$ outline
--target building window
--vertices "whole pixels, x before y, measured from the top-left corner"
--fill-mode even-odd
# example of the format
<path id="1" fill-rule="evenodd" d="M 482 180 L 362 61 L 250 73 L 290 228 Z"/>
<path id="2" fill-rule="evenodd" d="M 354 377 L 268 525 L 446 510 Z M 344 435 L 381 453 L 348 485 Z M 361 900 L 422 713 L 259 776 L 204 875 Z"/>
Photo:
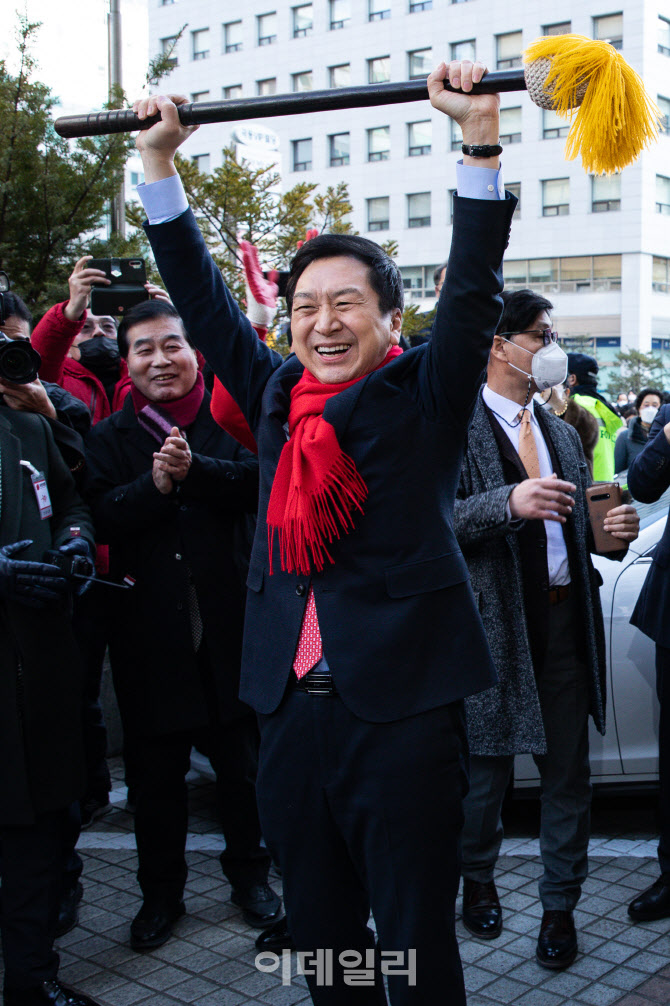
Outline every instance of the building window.
<path id="1" fill-rule="evenodd" d="M 421 192 L 423 193 L 408 194 L 407 198 L 408 220 L 408 228 L 430 227 L 431 223 L 431 192 Z"/>
<path id="2" fill-rule="evenodd" d="M 136 187 L 141 184 L 144 184 L 144 173 L 132 171 L 130 174 L 131 186 Z"/>
<path id="3" fill-rule="evenodd" d="M 658 52 L 666 56 L 670 56 L 670 19 L 659 14 L 658 19 Z"/>
<path id="4" fill-rule="evenodd" d="M 431 154 L 432 132 L 432 124 L 431 120 L 427 120 L 408 124 L 408 156 L 419 156 Z"/>
<path id="5" fill-rule="evenodd" d="M 550 216 L 567 215 L 569 212 L 569 178 L 559 178 L 561 179 L 544 180 L 541 182 L 542 188 L 542 215 L 546 217 Z"/>
<path id="6" fill-rule="evenodd" d="M 201 173 L 209 173 L 210 169 L 210 153 L 191 156 L 192 163 L 194 164 Z"/>
<path id="7" fill-rule="evenodd" d="M 390 18 L 391 12 L 389 5 L 390 0 L 368 0 L 368 21 L 375 21 Z"/>
<path id="8" fill-rule="evenodd" d="M 276 43 L 277 39 L 277 17 L 276 12 L 269 13 L 257 16 L 258 34 L 258 45 L 262 46 Z"/>
<path id="9" fill-rule="evenodd" d="M 565 119 L 561 117 L 552 109 L 543 109 L 542 116 L 542 135 L 543 139 L 558 138 L 567 136 L 570 128 L 570 124 Z"/>
<path id="10" fill-rule="evenodd" d="M 294 92 L 309 91 L 313 89 L 313 81 L 312 70 L 299 73 L 292 74 L 292 89 Z"/>
<path id="11" fill-rule="evenodd" d="M 329 160 L 330 166 L 342 166 L 350 164 L 350 135 L 348 131 L 344 133 L 334 134 L 329 136 Z"/>
<path id="12" fill-rule="evenodd" d="M 209 100 L 210 94 L 209 90 L 198 92 L 193 92 L 191 95 L 191 101 L 195 103 Z"/>
<path id="13" fill-rule="evenodd" d="M 192 56 L 193 60 L 202 60 L 208 58 L 210 54 L 209 47 L 209 29 L 198 30 L 191 32 L 192 42 Z"/>
<path id="14" fill-rule="evenodd" d="M 405 296 L 405 300 L 422 300 L 430 298 L 435 299 L 435 290 L 434 273 L 437 266 L 420 266 L 404 267 L 400 268 Z"/>
<path id="15" fill-rule="evenodd" d="M 293 172 L 312 170 L 312 138 L 306 138 L 292 141 L 292 150 Z"/>
<path id="16" fill-rule="evenodd" d="M 161 51 L 163 55 L 170 54 L 168 61 L 170 67 L 174 67 L 178 65 L 178 58 L 176 54 L 175 49 L 177 42 L 177 36 L 172 36 L 163 38 L 160 40 L 161 46 Z"/>
<path id="17" fill-rule="evenodd" d="M 505 183 L 505 189 L 515 196 L 518 201 L 513 216 L 514 219 L 519 219 L 521 216 L 521 182 L 517 183 Z"/>
<path id="18" fill-rule="evenodd" d="M 351 4 L 350 0 L 330 0 L 330 30 L 336 30 L 341 29 L 348 25 L 351 17 Z"/>
<path id="19" fill-rule="evenodd" d="M 542 294 L 599 291 L 621 289 L 621 255 L 587 256 L 505 261 L 504 274 L 506 289 L 522 289 L 530 286 L 534 291 Z"/>
<path id="20" fill-rule="evenodd" d="M 175 3 L 175 0 L 161 0 L 161 6 L 166 6 L 171 5 Z"/>
<path id="21" fill-rule="evenodd" d="M 377 231 L 388 230 L 390 221 L 389 210 L 389 197 L 377 197 L 375 198 L 367 199 L 367 213 L 368 223 L 367 227 L 368 231 Z"/>
<path id="22" fill-rule="evenodd" d="M 329 86 L 333 88 L 349 87 L 351 80 L 350 65 L 349 63 L 336 66 L 329 67 Z"/>
<path id="23" fill-rule="evenodd" d="M 496 36 L 496 65 L 497 69 L 506 69 L 522 66 L 522 31 L 510 32 L 512 33 L 501 34 Z"/>
<path id="24" fill-rule="evenodd" d="M 655 292 L 670 293 L 670 260 L 662 257 L 654 256 L 652 270 L 652 288 Z"/>
<path id="25" fill-rule="evenodd" d="M 390 56 L 385 56 L 368 60 L 368 83 L 382 83 L 390 81 Z"/>
<path id="26" fill-rule="evenodd" d="M 456 121 L 452 119 L 451 122 L 451 151 L 461 151 L 461 149 L 463 142 L 462 132 L 460 127 Z"/>
<path id="27" fill-rule="evenodd" d="M 592 212 L 618 211 L 621 207 L 621 174 L 608 175 L 592 175 Z"/>
<path id="28" fill-rule="evenodd" d="M 227 23 L 223 25 L 223 47 L 224 53 L 230 53 L 242 50 L 243 45 L 242 40 L 242 20 Z"/>
<path id="29" fill-rule="evenodd" d="M 428 76 L 432 69 L 432 47 L 427 49 L 417 50 L 408 52 L 409 74 L 409 79 L 419 79 Z"/>
<path id="30" fill-rule="evenodd" d="M 620 50 L 623 46 L 623 13 L 619 13 L 611 15 L 603 16 L 593 18 L 593 35 L 594 39 L 609 42 L 615 49 Z"/>
<path id="31" fill-rule="evenodd" d="M 662 133 L 669 134 L 670 132 L 670 99 L 659 95 L 657 97 L 657 103 L 662 116 L 659 126 Z"/>
<path id="32" fill-rule="evenodd" d="M 516 107 L 500 109 L 500 143 L 504 145 L 508 145 L 521 142 L 521 106 Z"/>
<path id="33" fill-rule="evenodd" d="M 277 94 L 277 82 L 276 78 L 267 78 L 256 81 L 257 87 L 257 94 L 260 96 L 266 95 L 267 96 Z"/>
<path id="34" fill-rule="evenodd" d="M 663 214 L 670 215 L 670 178 L 662 175 L 656 175 L 656 212 Z"/>
<path id="35" fill-rule="evenodd" d="M 390 156 L 390 126 L 374 127 L 367 130 L 368 144 L 368 161 L 377 161 L 388 160 Z"/>
<path id="36" fill-rule="evenodd" d="M 476 50 L 475 39 L 458 42 L 451 44 L 451 60 L 469 60 L 474 62 L 476 59 Z"/>
<path id="37" fill-rule="evenodd" d="M 410 0 L 409 5 L 409 13 L 413 13 L 432 10 L 432 0 Z"/>
<path id="38" fill-rule="evenodd" d="M 571 21 L 565 21 L 556 23 L 543 26 L 542 33 L 546 36 L 553 36 L 571 33 Z"/>
<path id="39" fill-rule="evenodd" d="M 222 89 L 223 98 L 227 100 L 234 99 L 238 99 L 242 97 L 243 90 L 241 84 L 234 85 L 228 86 Z"/>
<path id="40" fill-rule="evenodd" d="M 312 33 L 313 25 L 313 5 L 310 3 L 292 8 L 293 25 L 292 34 L 294 38 L 305 37 Z"/>

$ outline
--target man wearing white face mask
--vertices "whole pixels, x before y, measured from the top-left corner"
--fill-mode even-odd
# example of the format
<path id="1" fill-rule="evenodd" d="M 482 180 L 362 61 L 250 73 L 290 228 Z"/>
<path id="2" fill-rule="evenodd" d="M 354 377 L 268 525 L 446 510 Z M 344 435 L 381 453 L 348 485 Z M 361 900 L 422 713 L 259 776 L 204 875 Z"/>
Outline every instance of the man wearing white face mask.
<path id="1" fill-rule="evenodd" d="M 586 874 L 591 789 L 589 780 L 588 715 L 604 733 L 605 714 L 604 639 L 597 578 L 588 552 L 595 550 L 588 519 L 585 492 L 591 480 L 576 430 L 545 409 L 535 408 L 533 395 L 566 380 L 567 360 L 551 327 L 550 302 L 528 290 L 503 295 L 505 305 L 491 349 L 486 382 L 474 411 L 454 514 L 454 527 L 468 566 L 499 679 L 498 685 L 466 701 L 471 764 L 470 791 L 464 803 L 465 821 L 462 844 L 463 922 L 477 938 L 494 939 L 502 930 L 502 912 L 493 877 L 502 838 L 501 808 L 516 753 L 532 753 L 539 768 L 542 786 L 541 843 L 544 873 L 538 882 L 543 914 L 535 957 L 546 968 L 563 968 L 573 962 L 578 950 L 573 915 Z M 609 554 L 621 559 L 629 542 L 637 538 L 638 518 L 633 506 L 622 506 L 609 511 L 605 527 L 621 540 L 621 552 Z"/>

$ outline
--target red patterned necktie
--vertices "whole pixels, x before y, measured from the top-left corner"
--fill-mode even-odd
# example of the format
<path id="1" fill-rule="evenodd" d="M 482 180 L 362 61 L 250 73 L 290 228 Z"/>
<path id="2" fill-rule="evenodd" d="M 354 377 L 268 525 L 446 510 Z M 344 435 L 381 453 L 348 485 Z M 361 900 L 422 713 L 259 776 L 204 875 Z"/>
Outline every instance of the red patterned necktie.
<path id="1" fill-rule="evenodd" d="M 323 654 L 323 650 L 317 614 L 313 589 L 310 584 L 309 592 L 305 609 L 300 636 L 294 657 L 293 668 L 299 680 L 319 662 Z"/>

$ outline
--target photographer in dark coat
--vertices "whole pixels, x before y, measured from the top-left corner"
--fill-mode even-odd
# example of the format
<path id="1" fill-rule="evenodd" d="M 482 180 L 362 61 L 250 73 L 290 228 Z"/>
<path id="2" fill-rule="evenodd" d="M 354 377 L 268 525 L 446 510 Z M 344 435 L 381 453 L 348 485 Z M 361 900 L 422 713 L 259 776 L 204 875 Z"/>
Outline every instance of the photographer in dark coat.
<path id="1" fill-rule="evenodd" d="M 81 745 L 81 674 L 78 653 L 70 622 L 70 585 L 56 565 L 43 561 L 46 549 L 90 556 L 94 537 L 88 511 L 80 498 L 45 417 L 0 406 L 0 870 L 2 889 L 0 916 L 5 971 L 4 996 L 5 1006 L 37 1006 L 53 1002 L 57 1006 L 87 1006 L 92 1000 L 63 988 L 56 980 L 59 960 L 53 946 L 67 846 L 70 805 L 80 797 L 83 785 L 83 757 Z"/>
<path id="2" fill-rule="evenodd" d="M 137 951 L 159 946 L 169 938 L 174 922 L 184 913 L 183 892 L 187 872 L 184 854 L 187 826 L 186 776 L 192 742 L 206 751 L 217 774 L 217 796 L 226 844 L 220 863 L 233 888 L 232 897 L 250 924 L 262 928 L 280 917 L 280 901 L 267 884 L 269 857 L 262 847 L 255 795 L 257 727 L 251 710 L 238 699 L 244 593 L 235 560 L 235 530 L 246 514 L 257 510 L 258 460 L 215 424 L 195 355 L 177 311 L 168 302 L 148 301 L 127 313 L 118 332 L 119 350 L 127 362 L 132 385 L 122 410 L 93 427 L 87 443 L 87 492 L 101 537 L 110 543 L 110 567 L 115 580 L 130 574 L 137 582 L 131 591 L 117 593 L 119 630 L 109 649 L 124 730 L 130 733 L 136 748 L 138 774 L 135 825 L 139 864 L 138 878 L 145 901 L 131 928 L 131 944 Z"/>

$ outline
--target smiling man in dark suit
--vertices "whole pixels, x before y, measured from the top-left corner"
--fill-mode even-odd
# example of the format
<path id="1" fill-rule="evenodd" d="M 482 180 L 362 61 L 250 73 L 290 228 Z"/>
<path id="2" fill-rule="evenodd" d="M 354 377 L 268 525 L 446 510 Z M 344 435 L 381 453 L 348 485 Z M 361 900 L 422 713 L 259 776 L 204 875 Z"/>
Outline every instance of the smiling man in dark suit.
<path id="1" fill-rule="evenodd" d="M 129 312 L 119 328 L 118 341 L 133 385 L 122 410 L 93 427 L 87 446 L 88 472 L 84 490 L 93 510 L 99 534 L 109 543 L 111 572 L 118 580 L 130 573 L 137 581 L 131 592 L 115 592 L 118 627 L 109 651 L 123 723 L 136 744 L 138 781 L 135 827 L 139 865 L 138 878 L 145 901 L 131 927 L 131 945 L 140 952 L 163 944 L 184 910 L 182 898 L 186 874 L 184 854 L 187 827 L 186 776 L 192 742 L 207 752 L 217 775 L 217 799 L 227 847 L 220 857 L 223 872 L 232 884 L 232 901 L 242 908 L 246 921 L 262 929 L 280 917 L 280 900 L 267 884 L 269 856 L 262 847 L 255 795 L 257 729 L 252 712 L 238 698 L 244 588 L 234 558 L 236 523 L 257 507 L 258 464 L 252 453 L 241 447 L 213 421 L 197 359 L 176 309 L 164 301 L 148 301 Z"/>
<path id="2" fill-rule="evenodd" d="M 466 162 L 459 169 L 450 264 L 430 343 L 401 354 L 402 279 L 393 261 L 373 242 L 349 235 L 323 235 L 306 242 L 294 261 L 287 287 L 294 355 L 285 362 L 261 342 L 227 290 L 189 211 L 173 163 L 174 152 L 192 131 L 181 126 L 171 98 L 151 98 L 135 105 L 142 118 L 160 109 L 163 120 L 138 136 L 148 184 L 141 189 L 151 224 L 147 228 L 164 281 L 202 352 L 245 416 L 258 445 L 261 474 L 259 524 L 250 563 L 241 696 L 259 712 L 262 750 L 257 792 L 266 841 L 282 868 L 289 926 L 299 952 L 330 955 L 332 975 L 311 965 L 308 981 L 315 1004 L 385 1003 L 384 985 L 371 967 L 371 984 L 353 986 L 341 956 L 345 951 L 370 961 L 374 942 L 366 924 L 372 907 L 381 951 L 401 957 L 401 971 L 387 968 L 393 1004 L 465 1003 L 455 928 L 461 800 L 466 788 L 463 697 L 494 682 L 489 652 L 450 519 L 468 423 L 500 310 L 501 264 L 516 200 L 503 197 L 498 158 L 498 96 L 446 92 L 444 79 L 468 92 L 485 70 L 476 63 L 443 64 L 427 79 L 432 105 L 460 122 Z"/>

